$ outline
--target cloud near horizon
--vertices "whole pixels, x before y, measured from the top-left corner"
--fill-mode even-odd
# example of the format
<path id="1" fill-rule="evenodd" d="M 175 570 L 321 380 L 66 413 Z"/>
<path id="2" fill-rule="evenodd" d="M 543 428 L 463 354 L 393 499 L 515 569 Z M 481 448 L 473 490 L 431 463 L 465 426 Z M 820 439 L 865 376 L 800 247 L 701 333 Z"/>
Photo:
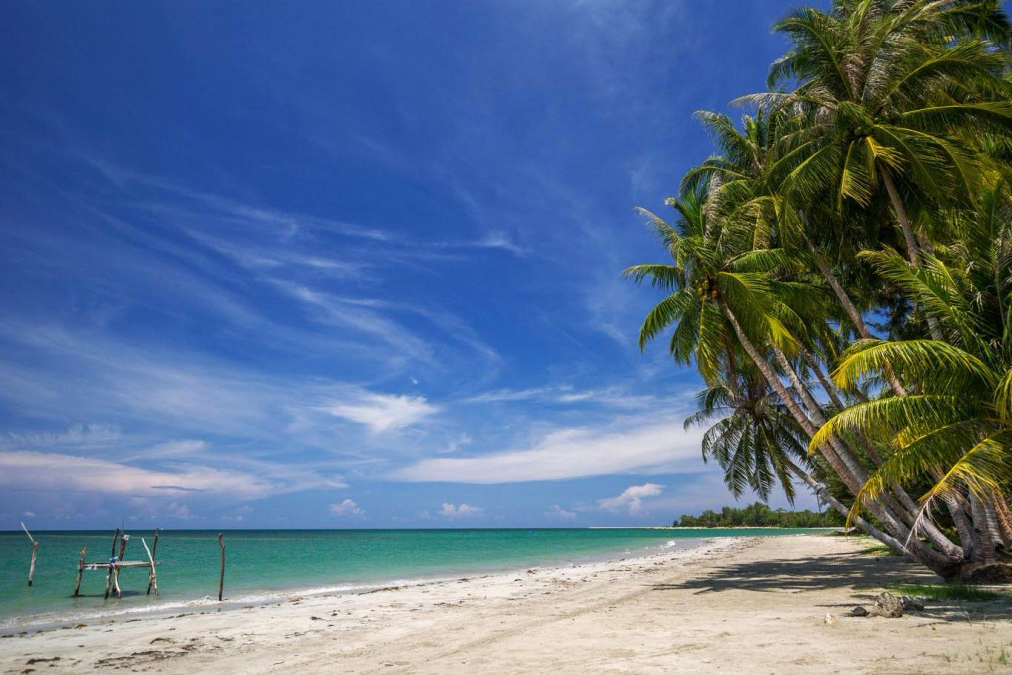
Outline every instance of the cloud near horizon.
<path id="1" fill-rule="evenodd" d="M 665 485 L 646 483 L 642 485 L 631 486 L 616 497 L 597 500 L 598 507 L 604 510 L 618 511 L 625 510 L 631 515 L 640 513 L 643 507 L 642 498 L 659 496 L 664 491 Z"/>
<path id="2" fill-rule="evenodd" d="M 345 498 L 342 502 L 331 504 L 329 510 L 332 515 L 339 517 L 359 517 L 365 515 L 365 511 L 359 507 L 355 501 L 349 498 Z"/>
<path id="3" fill-rule="evenodd" d="M 188 463 L 171 464 L 162 469 L 148 469 L 110 460 L 57 453 L 46 453 L 34 451 L 0 451 L 0 487 L 8 489 L 23 489 L 27 486 L 36 491 L 73 492 L 148 497 L 178 496 L 193 493 L 238 499 L 256 499 L 316 487 L 329 487 L 334 484 L 322 479 L 304 483 L 269 478 L 251 473 Z"/>
<path id="4" fill-rule="evenodd" d="M 443 503 L 438 515 L 449 520 L 455 520 L 479 516 L 484 512 L 483 508 L 470 505 L 463 503 L 456 505 L 449 503 Z"/>

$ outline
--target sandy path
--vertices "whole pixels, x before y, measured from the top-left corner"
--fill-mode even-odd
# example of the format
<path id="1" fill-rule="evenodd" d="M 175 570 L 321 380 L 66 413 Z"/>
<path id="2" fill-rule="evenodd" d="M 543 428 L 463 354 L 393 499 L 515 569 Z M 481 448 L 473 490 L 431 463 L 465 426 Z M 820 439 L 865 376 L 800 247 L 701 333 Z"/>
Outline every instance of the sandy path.
<path id="1" fill-rule="evenodd" d="M 857 553 L 867 543 L 829 536 L 715 540 L 701 548 L 628 561 L 489 576 L 358 595 L 303 598 L 273 606 L 98 624 L 0 640 L 0 672 L 82 672 L 111 668 L 143 672 L 195 673 L 329 672 L 398 673 L 614 673 L 731 672 L 765 673 L 826 672 L 953 673 L 1002 671 L 1012 659 L 1012 624 L 1007 603 L 929 603 L 925 612 L 896 619 L 842 617 L 855 603 L 868 605 L 883 586 L 909 581 L 931 581 L 930 575 L 897 558 L 873 558 Z M 827 611 L 841 617 L 835 626 L 824 623 Z"/>

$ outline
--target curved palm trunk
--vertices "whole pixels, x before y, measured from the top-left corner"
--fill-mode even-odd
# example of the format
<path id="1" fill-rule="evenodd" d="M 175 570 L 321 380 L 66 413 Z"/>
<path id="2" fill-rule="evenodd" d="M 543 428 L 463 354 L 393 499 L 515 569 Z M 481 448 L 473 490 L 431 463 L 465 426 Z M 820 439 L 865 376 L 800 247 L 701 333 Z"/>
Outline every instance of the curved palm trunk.
<path id="1" fill-rule="evenodd" d="M 834 292 L 845 312 L 863 339 L 873 339 L 860 313 L 844 288 L 830 268 L 828 264 L 810 241 L 805 237 L 807 244 L 815 262 L 821 273 Z M 887 366 L 884 372 L 891 389 L 896 396 L 906 396 L 907 392 L 896 377 L 891 368 Z"/>
<path id="2" fill-rule="evenodd" d="M 948 556 L 958 558 L 963 557 L 964 551 L 946 536 L 932 521 L 923 519 L 918 522 L 919 509 L 916 503 L 900 485 L 893 483 L 892 488 L 895 498 L 887 497 L 886 502 L 893 511 L 910 527 L 923 534 L 940 550 Z M 835 405 L 841 409 L 846 408 L 836 390 L 823 373 L 814 357 L 806 350 L 802 349 L 800 354 L 815 374 L 821 385 Z M 869 439 L 862 433 L 856 433 L 857 441 L 875 467 L 883 465 L 883 460 Z M 954 519 L 964 514 L 952 512 Z"/>
<path id="3" fill-rule="evenodd" d="M 907 250 L 907 256 L 911 267 L 915 269 L 920 268 L 920 246 L 910 224 L 907 213 L 891 176 L 887 170 L 880 166 L 880 174 L 887 191 L 897 219 L 904 236 Z M 927 317 L 929 329 L 932 339 L 940 341 L 944 339 L 939 326 L 937 320 L 931 317 Z"/>
<path id="4" fill-rule="evenodd" d="M 997 494 L 993 499 L 1002 541 L 1007 549 L 1012 548 L 1012 514 L 1006 501 L 1003 495 Z"/>
<path id="5" fill-rule="evenodd" d="M 717 302 L 722 312 L 730 323 L 744 349 L 810 438 L 819 430 L 793 399 L 780 379 L 744 332 L 731 309 L 722 299 L 718 298 Z M 838 449 L 834 443 L 832 447 L 824 445 L 818 449 L 855 496 L 864 482 L 859 477 L 863 474 L 866 481 L 866 472 L 855 474 L 852 470 L 857 468 L 848 452 L 843 453 L 849 462 L 838 454 Z M 888 528 L 899 538 L 909 538 L 911 531 L 897 517 L 881 504 L 874 503 L 868 505 L 869 510 Z M 790 374 L 794 373 L 788 362 L 785 370 Z M 782 352 L 774 348 L 782 358 Z"/>
<path id="6" fill-rule="evenodd" d="M 904 542 L 880 530 L 859 516 L 851 519 L 859 529 L 882 543 L 891 549 L 915 561 L 925 565 L 946 579 L 954 578 L 958 573 L 958 562 L 926 547 L 917 539 L 909 538 Z M 849 517 L 849 509 L 832 496 L 824 486 L 803 470 L 787 460 L 788 468 L 816 493 L 823 501 L 843 515 Z"/>
<path id="7" fill-rule="evenodd" d="M 785 460 L 788 469 L 806 484 L 818 497 L 832 508 L 845 517 L 849 517 L 849 509 L 835 498 L 829 491 L 826 486 L 819 482 L 812 476 L 789 460 Z M 905 552 L 905 548 L 901 542 L 893 537 L 883 532 L 862 518 L 856 517 L 853 522 L 865 533 L 898 552 Z"/>
<path id="8" fill-rule="evenodd" d="M 912 531 L 882 504 L 872 503 L 867 505 L 869 510 L 893 535 L 882 539 L 875 535 L 872 530 L 878 530 L 862 519 L 855 519 L 861 529 L 902 554 L 910 556 L 946 578 L 951 578 L 958 570 L 958 560 L 926 546 L 914 536 Z M 722 299 L 718 298 L 716 302 L 733 329 L 743 348 L 810 438 L 817 430 L 810 419 L 795 402 L 782 382 L 745 333 L 731 309 Z M 849 488 L 856 494 L 854 476 L 844 461 L 828 446 L 818 448 L 835 472 L 847 483 Z M 793 373 L 788 363 L 788 372 Z"/>
<path id="9" fill-rule="evenodd" d="M 987 516 L 982 503 L 974 494 L 970 493 L 969 499 L 973 522 L 974 549 L 973 562 L 989 564 L 995 562 L 995 554 L 994 541 L 987 520 Z"/>

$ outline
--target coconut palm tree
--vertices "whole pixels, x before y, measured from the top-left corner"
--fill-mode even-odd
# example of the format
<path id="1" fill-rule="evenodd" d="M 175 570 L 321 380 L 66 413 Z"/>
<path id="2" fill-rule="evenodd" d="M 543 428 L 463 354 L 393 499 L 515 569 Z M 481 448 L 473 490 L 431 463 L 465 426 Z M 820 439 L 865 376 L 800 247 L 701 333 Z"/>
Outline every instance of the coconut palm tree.
<path id="1" fill-rule="evenodd" d="M 651 213 L 644 212 L 675 263 L 671 265 L 641 265 L 626 269 L 626 275 L 639 282 L 649 278 L 653 285 L 670 293 L 648 313 L 640 332 L 641 347 L 669 327 L 674 326 L 669 348 L 675 359 L 686 363 L 694 360 L 701 375 L 711 386 L 717 383 L 725 354 L 740 347 L 807 436 L 813 436 L 824 421 L 820 407 L 794 371 L 785 354 L 799 351 L 799 340 L 793 336 L 803 331 L 804 320 L 779 298 L 795 294 L 791 285 L 771 278 L 768 273 L 783 256 L 781 251 L 750 249 L 750 231 L 732 226 L 720 218 L 709 218 L 705 195 L 698 191 L 683 196 L 682 200 L 668 200 L 679 216 L 674 227 Z M 856 517 L 858 526 L 887 545 L 917 558 L 943 573 L 950 568 L 958 548 L 950 543 L 940 554 L 911 536 L 911 521 L 891 496 L 868 506 L 887 531 Z M 867 471 L 838 437 L 833 436 L 818 448 L 821 455 L 856 495 L 867 476 Z M 836 510 L 847 510 L 841 503 L 826 498 Z M 781 380 L 782 374 L 791 382 L 790 386 Z M 944 537 L 937 541 L 944 546 Z"/>
<path id="2" fill-rule="evenodd" d="M 1004 77 L 1008 65 L 1007 48 L 1010 24 L 997 2 L 962 0 L 837 0 L 828 14 L 808 7 L 791 13 L 773 27 L 792 41 L 792 49 L 770 67 L 770 90 L 797 83 L 793 93 L 765 94 L 745 98 L 796 115 L 804 121 L 797 131 L 780 140 L 788 145 L 775 170 L 785 192 L 794 193 L 796 203 L 816 203 L 827 196 L 827 187 L 839 211 L 847 200 L 865 207 L 884 192 L 904 240 L 908 261 L 916 266 L 926 233 L 915 231 L 911 210 L 969 203 L 978 193 L 986 163 L 974 142 L 983 133 L 1007 134 L 1012 128 L 1012 104 Z"/>
<path id="3" fill-rule="evenodd" d="M 702 439 L 703 461 L 715 460 L 724 471 L 724 481 L 736 499 L 749 488 L 765 502 L 778 484 L 792 505 L 795 495 L 794 479 L 800 479 L 810 484 L 820 482 L 814 476 L 816 466 L 807 453 L 808 438 L 755 369 L 742 367 L 743 374 L 728 372 L 728 383 L 717 384 L 697 394 L 698 411 L 685 420 L 685 427 L 710 425 Z"/>
<path id="4" fill-rule="evenodd" d="M 949 220 L 958 243 L 924 256 L 923 265 L 914 271 L 896 251 L 865 253 L 883 277 L 918 301 L 937 323 L 946 340 L 862 341 L 849 348 L 833 378 L 843 387 L 889 365 L 910 391 L 910 396 L 869 401 L 838 412 L 812 439 L 812 444 L 824 441 L 827 436 L 855 429 L 872 436 L 889 440 L 892 454 L 865 484 L 856 503 L 877 497 L 890 484 L 928 478 L 933 485 L 921 499 L 927 509 L 938 498 L 959 499 L 969 496 L 970 508 L 982 512 L 974 519 L 985 523 L 974 546 L 977 560 L 990 561 L 994 540 L 1012 545 L 1012 533 L 1001 487 L 1012 475 L 1012 296 L 1012 201 L 1004 184 L 985 194 L 975 211 L 955 213 Z M 988 518 L 986 505 L 994 509 L 998 518 Z"/>

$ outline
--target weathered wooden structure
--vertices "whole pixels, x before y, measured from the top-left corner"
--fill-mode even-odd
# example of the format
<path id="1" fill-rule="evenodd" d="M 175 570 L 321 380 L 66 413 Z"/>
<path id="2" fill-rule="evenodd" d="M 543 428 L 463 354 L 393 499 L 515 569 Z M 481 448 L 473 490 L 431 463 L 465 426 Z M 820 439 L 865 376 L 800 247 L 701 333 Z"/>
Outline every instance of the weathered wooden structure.
<path id="1" fill-rule="evenodd" d="M 219 532 L 218 540 L 221 550 L 221 561 L 220 574 L 219 591 L 218 598 L 221 602 L 223 598 L 223 590 L 225 570 L 225 551 L 224 534 Z"/>
<path id="2" fill-rule="evenodd" d="M 28 575 L 28 585 L 29 587 L 33 586 L 37 559 L 39 548 L 39 544 L 32 536 L 22 520 L 21 526 L 30 541 L 32 545 L 32 551 L 29 574 Z"/>
<path id="3" fill-rule="evenodd" d="M 148 595 L 153 589 L 156 596 L 158 595 L 157 576 L 157 563 L 152 552 L 142 537 L 141 542 L 147 555 L 148 561 L 128 561 L 124 560 L 127 543 L 131 537 L 120 529 L 117 529 L 113 539 L 109 562 L 86 562 L 87 547 L 81 550 L 74 596 L 79 595 L 83 572 L 87 570 L 107 570 L 107 579 L 104 598 L 108 598 L 111 592 L 115 593 L 117 597 L 121 597 L 122 593 L 119 583 L 120 571 L 125 568 L 147 568 L 149 572 L 148 579 Z M 160 530 L 155 530 L 153 545 L 156 550 Z M 117 544 L 119 549 L 117 556 Z"/>

